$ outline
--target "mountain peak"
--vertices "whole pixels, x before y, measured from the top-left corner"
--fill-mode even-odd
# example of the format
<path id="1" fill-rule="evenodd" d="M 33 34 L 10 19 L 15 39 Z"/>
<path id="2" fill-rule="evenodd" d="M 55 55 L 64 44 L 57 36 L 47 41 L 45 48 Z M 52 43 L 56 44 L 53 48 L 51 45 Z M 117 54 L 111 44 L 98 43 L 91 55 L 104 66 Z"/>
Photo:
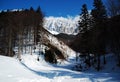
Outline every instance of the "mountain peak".
<path id="1" fill-rule="evenodd" d="M 45 17 L 44 22 L 44 26 L 46 29 L 51 31 L 55 31 L 59 33 L 73 34 L 79 33 L 78 32 L 78 24 L 79 16 L 71 17 L 73 16 L 68 16 L 67 18 L 63 17 L 55 17 L 51 16 L 49 17 Z"/>

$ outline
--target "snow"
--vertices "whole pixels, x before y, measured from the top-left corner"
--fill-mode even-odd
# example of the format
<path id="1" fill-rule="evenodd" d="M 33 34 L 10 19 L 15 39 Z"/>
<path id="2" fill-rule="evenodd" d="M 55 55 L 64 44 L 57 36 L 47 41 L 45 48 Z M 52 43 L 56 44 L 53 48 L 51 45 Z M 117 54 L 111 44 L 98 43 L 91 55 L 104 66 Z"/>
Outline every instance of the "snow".
<path id="1" fill-rule="evenodd" d="M 41 79 L 45 79 L 45 77 L 39 76 L 30 71 L 18 61 L 15 59 L 7 57 L 1 56 L 0 57 L 0 82 L 30 82 L 32 80 L 37 80 L 38 78 Z"/>
<path id="2" fill-rule="evenodd" d="M 42 40 L 43 42 L 47 42 L 47 45 L 49 43 L 51 45 L 57 48 L 58 50 L 61 51 L 62 54 L 64 55 L 65 58 L 67 58 L 67 56 L 74 55 L 77 53 L 73 50 L 67 45 L 66 44 L 51 34 L 49 32 L 43 33 L 43 35 L 40 37 L 45 38 Z M 45 41 L 44 41 L 45 40 Z M 46 44 L 46 43 L 45 44 Z"/>
<path id="3" fill-rule="evenodd" d="M 78 33 L 78 26 L 79 16 L 71 17 L 73 16 L 68 16 L 67 18 L 63 17 L 55 17 L 51 16 L 49 17 L 45 17 L 44 22 L 44 24 L 43 24 L 46 29 L 51 31 L 55 31 L 59 33 L 73 34 L 76 35 L 74 34 Z"/>
<path id="4" fill-rule="evenodd" d="M 98 72 L 94 70 L 91 70 L 80 72 L 75 71 L 71 70 L 71 67 L 75 64 L 75 60 L 74 57 L 70 57 L 68 61 L 64 61 L 64 63 L 55 65 L 53 64 L 48 63 L 44 61 L 44 59 L 43 55 L 40 55 L 39 57 L 40 61 L 37 61 L 38 55 L 35 53 L 32 54 L 34 55 L 26 54 L 22 55 L 22 60 L 21 62 L 16 59 L 15 57 L 11 58 L 10 57 L 0 56 L 0 82 L 120 82 L 120 77 L 119 79 L 120 74 L 120 70 L 117 68 L 115 68 L 115 70 L 110 69 L 116 64 L 113 63 L 115 63 L 111 57 L 113 55 L 108 56 L 107 60 L 109 60 L 108 65 L 106 65 L 110 68 L 105 68 L 105 70 Z"/>
<path id="5" fill-rule="evenodd" d="M 10 9 L 10 12 L 21 11 L 24 9 Z M 0 10 L 0 14 L 2 11 L 7 12 L 9 10 Z"/>
<path id="6" fill-rule="evenodd" d="M 56 31 L 51 30 L 53 31 L 49 30 L 48 30 L 51 34 L 56 35 L 60 34 Z"/>

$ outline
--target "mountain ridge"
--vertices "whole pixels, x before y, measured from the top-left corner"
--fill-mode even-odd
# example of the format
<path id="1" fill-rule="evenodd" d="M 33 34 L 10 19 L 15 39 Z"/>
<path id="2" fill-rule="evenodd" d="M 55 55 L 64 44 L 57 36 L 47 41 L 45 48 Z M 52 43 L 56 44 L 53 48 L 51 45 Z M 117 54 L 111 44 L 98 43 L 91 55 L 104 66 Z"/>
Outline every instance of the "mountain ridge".
<path id="1" fill-rule="evenodd" d="M 63 33 L 76 35 L 78 32 L 78 26 L 79 16 L 71 17 L 73 16 L 68 16 L 67 18 L 63 17 L 57 17 L 49 16 L 51 17 L 46 17 L 44 18 L 44 22 L 43 26 L 48 30 L 53 31 L 55 31 L 59 33 Z"/>

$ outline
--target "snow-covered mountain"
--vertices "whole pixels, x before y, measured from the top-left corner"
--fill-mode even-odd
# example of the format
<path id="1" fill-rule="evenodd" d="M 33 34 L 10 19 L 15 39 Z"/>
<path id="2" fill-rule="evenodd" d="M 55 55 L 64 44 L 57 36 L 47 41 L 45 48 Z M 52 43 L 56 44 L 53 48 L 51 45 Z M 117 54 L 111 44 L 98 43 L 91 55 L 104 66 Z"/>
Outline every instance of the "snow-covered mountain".
<path id="1" fill-rule="evenodd" d="M 59 32 L 58 33 L 74 34 L 76 34 L 78 31 L 78 26 L 79 16 L 72 17 L 68 16 L 67 18 L 61 17 L 55 17 L 51 16 L 49 17 L 45 17 L 44 22 L 44 26 L 47 30 Z"/>

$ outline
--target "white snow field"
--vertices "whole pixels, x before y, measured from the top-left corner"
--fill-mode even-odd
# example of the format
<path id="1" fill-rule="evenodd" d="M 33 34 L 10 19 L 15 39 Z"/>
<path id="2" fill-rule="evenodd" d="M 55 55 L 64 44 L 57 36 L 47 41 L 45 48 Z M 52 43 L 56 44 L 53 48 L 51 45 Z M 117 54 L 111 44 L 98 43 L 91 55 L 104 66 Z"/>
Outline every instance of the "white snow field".
<path id="1" fill-rule="evenodd" d="M 70 70 L 74 63 L 74 57 L 71 57 L 68 61 L 64 61 L 64 63 L 59 64 L 55 65 L 51 64 L 45 62 L 43 56 L 41 55 L 39 56 L 40 60 L 41 61 L 37 61 L 38 55 L 34 54 L 32 55 L 28 54 L 24 54 L 23 56 L 22 54 L 22 60 L 21 62 L 16 59 L 15 57 L 11 58 L 10 57 L 0 56 L 0 82 L 120 82 L 120 72 L 119 68 L 115 67 L 113 68 L 114 64 L 115 65 L 111 57 L 108 57 L 110 58 L 106 60 L 112 60 L 108 62 L 107 67 L 107 68 L 110 67 L 109 69 L 104 68 L 105 70 L 98 72 L 94 70 L 91 68 L 90 70 L 81 72 L 74 71 Z"/>

